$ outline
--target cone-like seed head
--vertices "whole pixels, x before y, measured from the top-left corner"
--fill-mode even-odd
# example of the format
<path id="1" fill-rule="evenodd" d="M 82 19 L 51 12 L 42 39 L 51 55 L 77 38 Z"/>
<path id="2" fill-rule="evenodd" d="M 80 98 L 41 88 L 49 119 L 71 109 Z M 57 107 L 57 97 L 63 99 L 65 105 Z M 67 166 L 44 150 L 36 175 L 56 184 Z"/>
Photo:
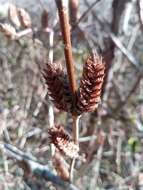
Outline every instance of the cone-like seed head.
<path id="1" fill-rule="evenodd" d="M 100 102 L 100 99 L 103 82 L 104 77 L 105 65 L 101 57 L 100 57 L 96 55 L 93 55 L 88 57 L 84 66 L 83 71 L 83 72 L 79 88 L 77 94 L 77 110 L 78 114 L 82 114 L 84 112 L 91 112 L 95 110 Z"/>
<path id="2" fill-rule="evenodd" d="M 43 75 L 45 79 L 47 85 L 48 91 L 49 96 L 52 98 L 54 104 L 58 109 L 63 111 L 70 112 L 70 110 L 72 106 L 72 102 L 71 95 L 69 87 L 69 83 L 68 80 L 66 72 L 65 74 L 64 72 L 61 65 L 57 63 L 48 63 L 47 62 L 46 67 L 43 72 Z"/>
<path id="3" fill-rule="evenodd" d="M 55 126 L 57 127 L 50 128 L 48 132 L 50 141 L 51 141 L 62 154 L 68 157 L 73 158 L 78 156 L 79 147 L 71 140 L 69 135 L 67 133 L 63 127 L 64 126 Z"/>

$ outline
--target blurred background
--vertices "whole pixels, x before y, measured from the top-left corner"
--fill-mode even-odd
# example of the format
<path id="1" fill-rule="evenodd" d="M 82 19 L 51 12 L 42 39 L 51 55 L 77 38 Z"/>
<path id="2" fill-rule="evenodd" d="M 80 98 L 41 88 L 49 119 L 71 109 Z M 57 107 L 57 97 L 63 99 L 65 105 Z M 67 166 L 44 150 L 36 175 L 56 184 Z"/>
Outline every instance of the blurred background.
<path id="1" fill-rule="evenodd" d="M 92 49 L 102 56 L 106 64 L 106 73 L 102 93 L 102 101 L 95 113 L 83 114 L 80 120 L 80 153 L 81 159 L 77 159 L 74 184 L 80 189 L 85 190 L 142 190 L 143 188 L 143 79 L 143 0 L 71 0 L 67 2 L 69 9 L 74 60 L 76 71 L 77 84 L 79 83 L 85 61 Z M 72 130 L 72 122 L 70 114 L 67 114 L 56 109 L 49 99 L 46 86 L 41 73 L 41 69 L 45 61 L 48 60 L 65 64 L 62 41 L 56 5 L 54 1 L 50 0 L 0 0 L 0 110 L 0 190 L 33 190 L 56 189 L 53 184 L 42 179 L 37 178 L 31 174 L 27 174 L 27 170 L 8 154 L 3 144 L 10 144 L 26 153 L 35 157 L 40 163 L 48 165 L 56 175 L 56 171 L 53 162 L 50 156 L 50 148 L 47 134 L 47 130 L 53 117 L 56 124 L 62 124 L 70 134 Z M 69 160 L 65 159 L 68 165 Z"/>

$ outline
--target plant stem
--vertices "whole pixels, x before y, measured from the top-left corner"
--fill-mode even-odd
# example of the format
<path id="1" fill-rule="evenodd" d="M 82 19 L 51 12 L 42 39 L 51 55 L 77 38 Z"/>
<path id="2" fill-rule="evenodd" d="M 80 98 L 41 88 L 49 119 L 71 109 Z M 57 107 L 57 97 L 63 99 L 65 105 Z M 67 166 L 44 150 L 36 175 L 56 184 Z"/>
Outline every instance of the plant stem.
<path id="1" fill-rule="evenodd" d="M 66 63 L 67 71 L 69 79 L 70 87 L 72 94 L 73 102 L 75 102 L 76 83 L 75 75 L 74 72 L 74 68 L 72 52 L 71 39 L 70 34 L 70 30 L 69 19 L 67 11 L 67 9 L 64 5 L 63 7 L 63 1 L 61 0 L 55 0 L 57 5 L 59 16 L 61 28 L 62 36 L 63 37 L 64 49 Z"/>
<path id="2" fill-rule="evenodd" d="M 80 116 L 74 116 L 73 114 L 73 123 L 74 127 L 73 134 L 73 139 L 76 145 L 77 144 L 78 145 L 79 144 L 78 140 L 79 142 L 79 120 Z"/>
<path id="3" fill-rule="evenodd" d="M 50 30 L 49 33 L 49 43 L 50 47 L 48 55 L 48 58 L 51 63 L 53 63 L 53 46 L 54 38 L 54 34 L 53 30 Z M 54 112 L 53 105 L 52 105 L 50 100 L 48 96 L 49 107 L 48 110 L 49 122 L 49 126 L 50 128 L 54 126 Z M 54 156 L 55 152 L 55 147 L 52 143 L 50 147 L 51 151 L 51 156 Z"/>
<path id="4" fill-rule="evenodd" d="M 70 169 L 70 177 L 69 175 L 70 178 L 71 183 L 73 180 L 73 176 L 75 163 L 76 158 L 74 158 L 71 160 Z"/>
<path id="5" fill-rule="evenodd" d="M 76 101 L 76 80 L 74 70 L 73 58 L 72 51 L 71 39 L 70 30 L 69 19 L 67 9 L 63 3 L 65 1 L 59 0 L 55 0 L 58 10 L 60 22 L 62 35 L 63 39 L 64 47 L 64 51 L 66 63 L 67 71 L 69 79 L 70 88 L 72 96 L 73 107 L 73 111 L 72 115 L 73 119 L 73 139 L 75 143 L 76 144 L 78 145 L 79 134 L 78 125 L 78 116 L 74 113 Z M 73 176 L 73 171 L 75 163 L 75 158 L 73 158 L 70 169 L 70 180 L 72 180 Z"/>
<path id="6" fill-rule="evenodd" d="M 57 5 L 59 16 L 61 28 L 63 39 L 64 47 L 64 51 L 66 63 L 67 71 L 69 79 L 70 89 L 72 94 L 73 108 L 73 109 L 75 108 L 76 98 L 76 81 L 74 71 L 73 57 L 72 52 L 71 38 L 70 33 L 69 16 L 68 18 L 67 8 L 63 5 L 63 1 L 61 0 L 55 0 Z M 73 138 L 75 143 L 78 144 L 78 126 L 76 125 L 77 119 L 77 117 L 74 113 L 73 116 Z"/>
<path id="7" fill-rule="evenodd" d="M 79 120 L 80 116 L 73 116 L 73 126 L 74 124 L 73 128 L 74 126 L 73 131 L 73 139 L 76 145 L 77 144 L 79 147 Z M 72 183 L 73 179 L 74 166 L 75 164 L 76 158 L 73 158 L 71 162 L 70 169 L 70 180 Z"/>

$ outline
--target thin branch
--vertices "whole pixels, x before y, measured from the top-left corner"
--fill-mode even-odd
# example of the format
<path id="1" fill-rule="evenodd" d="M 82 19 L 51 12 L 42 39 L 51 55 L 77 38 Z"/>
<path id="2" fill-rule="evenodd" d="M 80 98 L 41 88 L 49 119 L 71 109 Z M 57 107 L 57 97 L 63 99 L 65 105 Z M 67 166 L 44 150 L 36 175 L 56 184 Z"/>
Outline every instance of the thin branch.
<path id="1" fill-rule="evenodd" d="M 97 158 L 96 163 L 93 170 L 94 172 L 94 185 L 96 188 L 97 184 L 97 181 L 99 176 L 101 163 L 102 158 L 103 154 L 103 151 L 104 141 L 99 147 L 97 151 Z"/>
<path id="2" fill-rule="evenodd" d="M 95 139 L 91 137 L 91 140 L 94 141 L 90 143 L 92 143 L 90 147 L 89 145 L 89 154 L 87 158 L 87 160 L 79 169 L 77 175 L 78 178 L 82 176 L 83 176 L 83 175 L 88 168 L 89 166 L 89 162 L 90 164 L 92 160 L 94 158 L 93 155 L 95 152 L 95 146 L 97 149 L 96 145 L 99 144 L 99 149 L 98 147 L 96 158 L 97 158 L 96 163 L 94 169 L 93 169 L 95 173 L 94 174 L 94 182 L 96 185 L 99 174 L 99 172 L 101 161 L 103 154 L 103 150 L 106 138 L 106 135 L 102 130 L 96 140 L 95 142 Z M 97 186 L 95 185 L 94 185 L 95 187 Z M 92 159 L 90 158 L 92 157 Z"/>
<path id="3" fill-rule="evenodd" d="M 74 169 L 76 158 L 74 158 L 71 160 L 70 169 L 70 180 L 72 183 L 73 179 Z"/>
<path id="4" fill-rule="evenodd" d="M 75 132 L 73 129 L 73 139 L 76 144 L 78 144 L 79 136 L 79 122 L 80 116 L 73 116 L 73 123 L 75 130 Z"/>
<path id="5" fill-rule="evenodd" d="M 137 6 L 138 10 L 138 12 L 137 10 L 139 17 L 139 21 L 143 31 L 143 0 L 137 0 L 137 4 L 138 8 Z"/>
<path id="6" fill-rule="evenodd" d="M 49 126 L 50 128 L 54 126 L 54 109 L 52 104 L 49 98 L 48 93 L 46 96 L 46 99 L 48 99 L 48 105 L 49 103 L 48 110 L 48 114 Z M 50 46 L 48 54 L 48 58 L 51 63 L 53 63 L 53 52 L 54 36 L 54 31 L 52 30 L 50 30 L 49 35 L 49 44 Z M 50 146 L 51 152 L 51 156 L 54 156 L 55 152 L 55 147 L 52 143 Z"/>
<path id="7" fill-rule="evenodd" d="M 110 36 L 112 40 L 115 44 L 126 57 L 136 68 L 140 73 L 141 71 L 141 70 L 139 66 L 140 65 L 139 61 L 135 58 L 136 57 L 132 55 L 124 46 L 118 38 L 119 37 L 117 37 L 112 33 L 111 32 Z"/>
<path id="8" fill-rule="evenodd" d="M 16 38 L 17 40 L 24 36 L 26 36 L 30 34 L 31 34 L 32 36 L 33 32 L 32 28 L 28 28 L 28 29 L 23 30 L 19 32 L 16 34 Z"/>
<path id="9" fill-rule="evenodd" d="M 53 49 L 54 37 L 54 33 L 52 29 L 49 33 L 49 42 L 50 48 L 49 49 L 48 58 L 51 63 L 53 63 Z M 48 112 L 49 126 L 49 127 L 53 127 L 54 125 L 54 112 L 53 107 L 50 100 L 49 101 L 49 97 L 48 99 L 49 105 Z M 46 95 L 48 96 L 48 94 Z"/>
<path id="10" fill-rule="evenodd" d="M 79 140 L 80 143 L 87 142 L 87 141 L 96 140 L 97 139 L 97 135 L 93 135 L 89 136 L 81 137 Z"/>
<path id="11" fill-rule="evenodd" d="M 79 122 L 80 116 L 73 116 L 74 127 L 73 134 L 73 139 L 75 143 L 79 146 Z M 70 181 L 73 181 L 73 177 L 74 169 L 76 158 L 73 158 L 71 162 L 70 169 Z"/>
<path id="12" fill-rule="evenodd" d="M 51 126 L 52 127 L 54 123 L 54 118 L 52 106 L 50 101 L 49 98 L 47 91 L 48 90 L 44 91 L 43 91 L 41 95 L 41 100 L 39 101 L 35 110 L 33 113 L 33 114 L 35 117 L 39 114 L 42 104 L 43 106 L 43 102 L 45 99 L 45 102 L 48 102 L 49 108 L 48 112 L 49 118 L 48 116 L 49 120 L 49 126 Z M 53 60 L 53 53 L 54 37 L 54 30 L 51 28 L 47 28 L 42 32 L 46 32 L 49 33 L 49 41 L 48 39 L 49 46 L 48 59 L 52 64 Z M 57 23 L 57 20 L 55 20 L 53 25 L 53 29 L 54 27 Z M 41 1 L 40 2 L 41 4 Z M 38 34 L 38 31 L 37 32 Z"/>
<path id="13" fill-rule="evenodd" d="M 72 184 L 68 182 L 63 181 L 61 178 L 52 173 L 50 169 L 47 165 L 43 165 L 39 163 L 38 163 L 36 159 L 21 151 L 15 147 L 9 144 L 8 144 L 4 143 L 6 144 L 1 144 L 0 148 L 3 150 L 4 149 L 9 156 L 17 160 L 17 161 L 24 162 L 22 163 L 28 166 L 25 168 L 29 168 L 33 175 L 44 179 L 47 181 L 51 181 L 55 186 L 60 187 L 65 190 L 80 190 L 77 187 Z"/>
<path id="14" fill-rule="evenodd" d="M 122 131 L 120 132 L 119 130 L 119 134 L 117 142 L 116 158 L 117 170 L 119 174 L 121 171 L 121 155 L 122 149 L 123 137 L 124 133 L 123 135 Z"/>
<path id="15" fill-rule="evenodd" d="M 118 107 L 116 108 L 120 110 L 122 107 L 121 105 L 125 106 L 125 105 L 128 101 L 128 100 L 131 96 L 136 90 L 139 84 L 141 79 L 142 79 L 143 75 L 143 69 L 139 66 L 141 65 L 139 61 L 135 58 L 135 56 L 130 53 L 125 47 L 119 39 L 112 33 L 111 32 L 110 36 L 112 40 L 115 44 L 126 57 L 132 64 L 134 67 L 135 65 L 135 67 L 139 73 L 139 74 L 136 81 L 135 82 L 133 86 L 127 96 L 122 102 L 122 104 L 120 103 Z"/>
<path id="16" fill-rule="evenodd" d="M 97 0 L 91 4 L 87 9 L 81 16 L 78 20 L 77 22 L 72 29 L 73 31 L 79 24 L 87 15 L 93 8 L 100 0 Z"/>
<path id="17" fill-rule="evenodd" d="M 133 93 L 135 93 L 138 87 L 143 76 L 143 75 L 139 74 L 139 75 L 136 80 L 134 84 L 129 92 L 127 96 L 123 102 L 123 105 L 125 105 L 128 101 L 130 97 L 131 97 Z"/>
<path id="18" fill-rule="evenodd" d="M 102 94 L 103 100 L 104 98 L 104 93 L 106 97 L 108 94 L 106 96 L 106 91 L 108 92 L 110 88 L 108 85 L 109 80 L 111 80 L 110 73 L 110 69 L 112 69 L 113 62 L 115 50 L 115 45 L 111 38 L 110 39 L 110 35 L 109 37 L 107 47 L 104 53 L 103 54 L 104 59 L 106 64 L 106 74 L 104 80 Z M 108 30 L 108 25 L 105 27 L 107 27 L 107 31 L 111 31 L 116 35 L 118 34 L 120 25 L 120 21 L 126 4 L 127 2 L 127 0 L 113 0 L 112 3 L 112 21 Z M 112 71 L 111 72 L 112 74 Z"/>

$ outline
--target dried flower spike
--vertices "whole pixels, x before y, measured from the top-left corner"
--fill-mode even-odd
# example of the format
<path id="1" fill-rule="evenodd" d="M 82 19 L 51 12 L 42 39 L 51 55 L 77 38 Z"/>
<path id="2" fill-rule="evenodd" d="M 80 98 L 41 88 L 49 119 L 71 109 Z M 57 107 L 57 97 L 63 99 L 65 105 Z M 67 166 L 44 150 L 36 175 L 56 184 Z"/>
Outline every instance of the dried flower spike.
<path id="1" fill-rule="evenodd" d="M 62 64 L 54 63 L 50 63 L 50 62 L 46 64 L 46 67 L 43 72 L 43 75 L 45 79 L 48 89 L 48 93 L 49 95 L 52 99 L 54 103 L 57 108 L 63 111 L 69 112 L 71 109 L 72 104 L 71 95 L 69 87 L 68 79 L 66 73 L 64 73 L 63 69 L 61 65 Z"/>
<path id="2" fill-rule="evenodd" d="M 78 156 L 79 148 L 70 138 L 70 137 L 66 132 L 62 126 L 55 126 L 57 127 L 50 128 L 48 132 L 50 141 L 51 141 L 62 154 L 71 158 L 77 157 Z"/>
<path id="3" fill-rule="evenodd" d="M 105 65 L 103 62 L 102 58 L 96 55 L 91 55 L 93 56 L 89 56 L 87 60 L 83 69 L 83 72 L 80 84 L 80 86 L 77 93 L 77 110 L 78 114 L 80 114 L 84 112 L 91 112 L 95 110 L 97 108 L 100 101 L 100 99 L 102 87 L 104 77 Z"/>

